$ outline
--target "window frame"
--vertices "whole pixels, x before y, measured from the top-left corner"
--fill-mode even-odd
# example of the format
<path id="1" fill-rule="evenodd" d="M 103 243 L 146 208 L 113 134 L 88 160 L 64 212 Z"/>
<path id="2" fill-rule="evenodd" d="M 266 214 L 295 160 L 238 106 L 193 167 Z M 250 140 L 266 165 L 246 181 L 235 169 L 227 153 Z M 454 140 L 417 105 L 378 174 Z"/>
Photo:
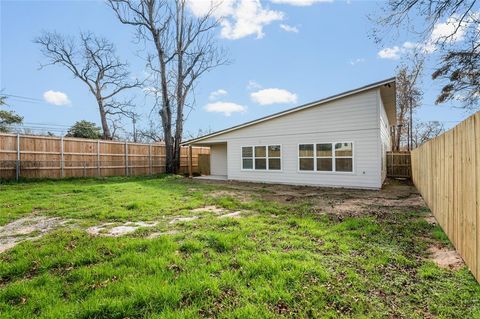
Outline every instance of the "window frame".
<path id="1" fill-rule="evenodd" d="M 324 142 L 305 142 L 297 144 L 297 173 L 316 174 L 327 174 L 342 175 L 355 175 L 355 155 L 356 149 L 354 141 L 346 141 Z M 300 158 L 313 158 L 311 157 L 300 157 L 300 145 L 313 145 L 314 151 L 313 157 L 314 161 L 314 170 L 300 170 Z M 351 143 L 352 147 L 352 156 L 336 156 L 335 151 L 335 143 Z M 352 158 L 352 171 L 336 171 L 336 158 Z M 332 171 L 317 171 L 317 158 L 332 158 Z M 317 156 L 316 148 L 318 144 L 332 144 L 332 157 Z"/>
<path id="2" fill-rule="evenodd" d="M 254 160 L 255 156 L 254 151 L 255 151 L 253 146 L 242 146 L 241 147 L 240 155 L 241 159 L 241 169 L 246 171 L 250 171 L 254 170 L 255 165 Z M 250 147 L 252 150 L 252 156 L 250 157 L 243 157 L 243 148 L 247 148 Z M 246 159 L 251 159 L 252 161 L 252 168 L 244 168 L 243 164 L 243 160 Z"/>
<path id="3" fill-rule="evenodd" d="M 337 143 L 316 143 L 314 148 L 315 167 L 314 171 L 318 172 L 327 173 L 331 173 L 336 172 L 335 159 L 335 144 Z M 317 146 L 322 144 L 330 144 L 331 148 L 331 155 L 329 156 L 318 156 L 317 153 Z M 327 171 L 325 170 L 318 170 L 318 159 L 329 159 L 331 160 L 331 164 L 332 170 Z"/>
<path id="4" fill-rule="evenodd" d="M 241 150 L 240 155 L 241 171 L 245 171 L 268 172 L 283 172 L 283 145 L 279 143 L 271 143 L 273 144 L 251 145 L 241 145 L 240 148 Z M 265 157 L 258 157 L 258 159 L 266 159 L 266 169 L 256 169 L 255 160 L 256 159 L 255 154 L 255 147 L 265 147 L 266 151 Z M 280 157 L 269 157 L 268 150 L 269 146 L 280 146 Z M 269 158 L 276 159 L 280 159 L 280 169 L 278 170 L 269 168 Z M 248 157 L 244 158 L 242 152 L 244 147 L 252 147 L 252 157 Z M 252 159 L 252 169 L 243 169 L 243 159 Z"/>
<path id="5" fill-rule="evenodd" d="M 297 168 L 300 172 L 315 172 L 316 170 L 316 162 L 315 164 L 316 158 L 316 144 L 314 143 L 299 143 L 297 147 L 297 159 L 298 163 Z M 300 167 L 300 159 L 312 159 L 313 161 L 313 169 L 311 170 L 301 170 Z M 300 156 L 300 145 L 312 145 L 312 156 Z"/>

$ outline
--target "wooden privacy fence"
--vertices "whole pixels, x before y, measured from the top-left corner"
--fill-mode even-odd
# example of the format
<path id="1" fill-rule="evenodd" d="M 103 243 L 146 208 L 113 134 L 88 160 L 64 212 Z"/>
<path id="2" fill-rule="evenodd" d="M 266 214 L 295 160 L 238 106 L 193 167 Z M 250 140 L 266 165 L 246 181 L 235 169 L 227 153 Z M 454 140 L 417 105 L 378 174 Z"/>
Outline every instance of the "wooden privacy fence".
<path id="1" fill-rule="evenodd" d="M 439 224 L 445 232 L 476 278 L 480 283 L 480 111 L 454 128 L 422 145 L 418 148 L 412 151 L 412 163 L 413 181 L 436 218 Z"/>
<path id="2" fill-rule="evenodd" d="M 404 151 L 402 152 L 387 152 L 386 159 L 387 157 L 387 176 L 397 178 L 411 178 L 411 156 L 409 151 Z"/>
<path id="3" fill-rule="evenodd" d="M 83 177 L 106 176 L 134 176 L 156 174 L 165 172 L 165 146 L 161 144 L 147 144 L 98 140 L 6 134 L 0 134 L 0 179 Z M 180 173 L 189 173 L 189 163 L 191 158 L 192 173 L 198 172 L 198 154 L 209 154 L 209 148 L 195 147 L 189 152 L 188 147 L 181 147 L 181 164 Z"/>

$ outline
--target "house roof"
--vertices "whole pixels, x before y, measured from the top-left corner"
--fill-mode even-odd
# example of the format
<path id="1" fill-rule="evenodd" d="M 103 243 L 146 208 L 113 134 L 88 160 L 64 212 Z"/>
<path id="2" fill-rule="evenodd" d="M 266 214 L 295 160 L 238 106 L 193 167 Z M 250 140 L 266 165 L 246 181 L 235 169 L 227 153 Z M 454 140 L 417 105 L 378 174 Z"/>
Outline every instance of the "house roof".
<path id="1" fill-rule="evenodd" d="M 376 88 L 381 88 L 385 86 L 390 87 L 395 84 L 395 76 L 387 79 L 373 83 L 351 90 L 336 94 L 326 98 L 315 101 L 276 113 L 254 120 L 247 122 L 228 128 L 218 131 L 193 139 L 187 140 L 181 144 L 184 145 L 194 144 L 209 138 L 247 127 L 279 117 L 292 113 L 300 111 L 329 102 Z M 396 114 L 394 91 L 392 96 L 392 92 L 381 92 L 382 99 L 386 96 L 393 98 L 393 105 L 385 105 L 390 122 L 394 125 Z"/>

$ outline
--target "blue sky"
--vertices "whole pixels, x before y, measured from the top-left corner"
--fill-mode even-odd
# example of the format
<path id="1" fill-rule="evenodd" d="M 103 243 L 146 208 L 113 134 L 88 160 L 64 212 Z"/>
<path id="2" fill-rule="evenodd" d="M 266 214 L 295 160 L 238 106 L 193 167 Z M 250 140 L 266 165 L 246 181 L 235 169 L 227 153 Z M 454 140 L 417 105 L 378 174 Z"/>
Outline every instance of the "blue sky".
<path id="1" fill-rule="evenodd" d="M 303 5 L 292 5 L 292 0 L 277 0 L 257 2 L 252 0 L 250 4 L 255 6 L 251 22 L 242 26 L 234 15 L 228 16 L 231 28 L 217 30 L 219 44 L 229 51 L 232 63 L 214 70 L 203 77 L 194 92 L 196 104 L 186 123 L 186 131 L 195 132 L 199 129 L 217 130 L 237 124 L 393 76 L 401 54 L 408 49 L 407 41 L 415 41 L 407 35 L 401 35 L 379 47 L 371 38 L 373 23 L 366 17 L 379 11 L 380 4 L 376 2 L 356 1 L 329 1 L 301 0 Z M 7 94 L 31 98 L 27 100 L 13 97 L 8 100 L 11 108 L 24 116 L 26 125 L 33 126 L 37 123 L 68 126 L 83 119 L 99 123 L 99 117 L 94 99 L 81 82 L 61 67 L 53 66 L 39 70 L 39 64 L 45 60 L 32 40 L 44 30 L 76 35 L 81 31 L 90 31 L 108 38 L 115 43 L 119 55 L 129 62 L 132 74 L 141 77 L 145 72 L 144 63 L 138 56 L 139 46 L 133 42 L 133 28 L 120 24 L 103 1 L 7 1 L 1 0 L 1 56 L 0 87 Z M 450 127 L 468 115 L 465 111 L 457 109 L 451 104 L 436 106 L 434 100 L 441 84 L 428 79 L 436 63 L 433 52 L 426 68 L 422 86 L 425 92 L 422 108 L 417 112 L 417 118 L 428 121 L 437 120 Z M 145 123 L 151 107 L 151 100 L 144 98 L 142 90 L 130 92 L 136 95 L 137 109 L 143 114 Z M 232 112 L 207 112 L 207 110 L 231 110 Z"/>

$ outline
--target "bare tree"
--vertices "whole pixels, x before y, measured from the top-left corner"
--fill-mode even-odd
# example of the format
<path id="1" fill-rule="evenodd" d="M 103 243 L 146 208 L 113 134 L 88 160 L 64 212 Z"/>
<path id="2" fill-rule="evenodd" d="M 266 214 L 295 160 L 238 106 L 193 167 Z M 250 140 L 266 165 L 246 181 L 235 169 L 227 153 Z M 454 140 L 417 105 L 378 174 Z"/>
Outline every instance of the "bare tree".
<path id="1" fill-rule="evenodd" d="M 137 130 L 137 139 L 140 141 L 147 143 L 155 143 L 164 142 L 162 124 L 161 126 L 160 121 L 156 121 L 155 118 L 149 117 L 149 119 L 148 126 L 144 127 L 139 127 Z"/>
<path id="2" fill-rule="evenodd" d="M 187 0 L 108 0 L 109 5 L 122 23 L 136 27 L 138 38 L 153 45 L 153 52 L 147 56 L 148 66 L 152 72 L 158 94 L 155 95 L 162 126 L 166 150 L 166 172 L 171 173 L 177 172 L 180 166 L 180 145 L 182 140 L 185 117 L 185 108 L 191 108 L 191 94 L 200 77 L 210 70 L 227 62 L 224 52 L 217 46 L 213 32 L 220 21 L 213 18 L 214 6 L 202 16 L 194 16 L 187 8 Z"/>
<path id="3" fill-rule="evenodd" d="M 479 68 L 480 64 L 480 51 L 479 4 L 477 0 L 389 0 L 383 6 L 383 14 L 376 19 L 377 27 L 374 31 L 375 41 L 382 42 L 390 30 L 405 29 L 418 38 L 420 42 L 442 53 L 439 65 L 433 73 L 432 78 L 441 80 L 445 83 L 436 101 L 437 104 L 452 100 L 461 100 L 465 108 L 477 109 L 480 96 Z M 443 23 L 440 30 L 435 31 L 439 23 Z"/>
<path id="4" fill-rule="evenodd" d="M 392 129 L 393 151 L 399 151 L 402 146 L 406 146 L 407 150 L 412 148 L 412 130 L 413 114 L 415 110 L 420 104 L 422 93 L 418 86 L 419 77 L 421 73 L 423 65 L 422 60 L 417 60 L 412 68 L 405 66 L 400 67 L 396 79 L 396 90 L 397 94 L 396 98 L 397 108 L 397 126 Z"/>
<path id="5" fill-rule="evenodd" d="M 87 86 L 89 90 L 94 96 L 97 103 L 100 116 L 103 134 L 102 139 L 112 139 L 112 134 L 109 124 L 110 118 L 123 115 L 130 111 L 133 105 L 131 100 L 119 100 L 117 97 L 124 91 L 141 86 L 141 83 L 137 80 L 132 81 L 128 69 L 128 64 L 120 60 L 116 53 L 114 45 L 107 39 L 95 36 L 91 33 L 81 33 L 79 39 L 62 35 L 55 32 L 43 32 L 34 42 L 40 45 L 42 52 L 48 60 L 48 63 L 41 66 L 42 67 L 49 65 L 61 65 L 65 67 L 77 78 L 84 82 Z"/>
<path id="6" fill-rule="evenodd" d="M 442 64 L 432 75 L 432 79 L 442 79 L 447 83 L 443 87 L 440 94 L 436 100 L 437 104 L 452 100 L 460 100 L 466 109 L 479 109 L 480 93 L 480 37 L 469 44 L 472 46 L 467 50 L 450 50 L 441 57 Z"/>
<path id="7" fill-rule="evenodd" d="M 413 128 L 413 141 L 414 147 L 418 147 L 429 140 L 441 134 L 445 131 L 444 125 L 437 121 L 431 121 L 429 122 L 416 122 Z"/>
<path id="8" fill-rule="evenodd" d="M 190 139 L 194 139 L 205 135 L 211 134 L 213 131 L 210 127 L 206 129 L 199 129 L 195 132 L 187 132 L 186 137 L 186 138 Z"/>

